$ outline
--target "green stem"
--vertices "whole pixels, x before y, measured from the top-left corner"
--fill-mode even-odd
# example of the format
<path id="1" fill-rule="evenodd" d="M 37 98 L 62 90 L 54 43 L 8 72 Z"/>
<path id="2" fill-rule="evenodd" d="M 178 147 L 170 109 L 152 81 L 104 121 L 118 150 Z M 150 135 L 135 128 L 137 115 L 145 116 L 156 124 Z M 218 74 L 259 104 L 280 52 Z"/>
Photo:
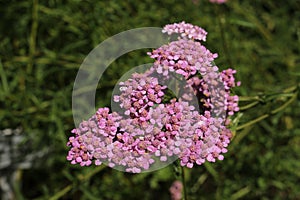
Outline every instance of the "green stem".
<path id="1" fill-rule="evenodd" d="M 265 114 L 255 119 L 250 121 L 245 124 L 241 125 L 236 128 L 236 130 L 240 130 L 248 126 L 250 126 L 256 123 L 265 119 L 270 116 L 275 114 L 286 108 L 288 106 L 297 98 L 298 92 L 297 90 L 293 95 L 292 98 L 291 98 L 281 106 L 276 109 L 272 111 L 268 114 Z"/>
<path id="2" fill-rule="evenodd" d="M 257 101 L 253 102 L 244 106 L 240 107 L 240 111 L 246 110 L 252 107 L 253 107 L 259 103 L 260 102 Z"/>
<path id="3" fill-rule="evenodd" d="M 95 175 L 104 169 L 105 169 L 105 166 L 103 165 L 101 166 L 96 168 L 90 172 L 86 174 L 82 175 L 78 175 L 77 178 L 79 181 L 81 183 L 85 181 L 87 181 Z M 50 200 L 55 200 L 59 199 L 64 196 L 70 191 L 71 191 L 74 185 L 72 184 L 69 185 L 65 187 L 61 190 L 59 191 L 50 198 Z"/>
<path id="4" fill-rule="evenodd" d="M 9 91 L 9 85 L 8 83 L 6 74 L 4 70 L 4 67 L 3 67 L 1 59 L 0 60 L 0 72 L 1 82 L 3 87 L 3 91 L 8 93 Z"/>
<path id="5" fill-rule="evenodd" d="M 29 60 L 27 66 L 27 72 L 29 75 L 32 71 L 33 65 L 33 61 L 36 49 L 36 40 L 37 36 L 38 22 L 38 0 L 33 0 L 32 20 L 31 31 L 29 39 Z"/>
<path id="6" fill-rule="evenodd" d="M 239 96 L 239 100 L 240 102 L 243 101 L 262 101 L 262 98 L 261 100 L 259 96 Z"/>
<path id="7" fill-rule="evenodd" d="M 239 100 L 240 102 L 249 101 L 255 101 L 266 102 L 266 100 L 271 100 L 275 98 L 282 97 L 289 97 L 293 96 L 298 87 L 300 87 L 300 85 L 298 86 L 293 86 L 283 90 L 281 93 L 277 93 L 261 95 L 253 96 L 239 96 Z M 269 97 L 267 99 L 263 98 L 265 97 Z"/>
<path id="8" fill-rule="evenodd" d="M 72 189 L 72 185 L 69 185 L 67 186 L 63 189 L 56 193 L 55 195 L 50 198 L 50 200 L 56 200 L 61 198 L 62 197 Z"/>
<path id="9" fill-rule="evenodd" d="M 244 128 L 252 125 L 258 122 L 263 120 L 268 117 L 269 117 L 269 114 L 265 114 L 253 120 L 251 120 L 251 121 L 237 127 L 236 130 L 240 130 Z"/>
<path id="10" fill-rule="evenodd" d="M 181 176 L 183 187 L 183 200 L 188 200 L 187 196 L 186 185 L 185 178 L 184 167 L 180 166 L 181 170 Z"/>
<path id="11" fill-rule="evenodd" d="M 215 13 L 217 17 L 217 22 L 219 26 L 219 29 L 222 42 L 223 49 L 225 53 L 227 61 L 227 64 L 228 62 L 229 66 L 233 66 L 232 62 L 231 55 L 228 45 L 227 41 L 226 40 L 226 34 L 225 36 L 226 31 L 223 24 L 224 23 L 226 22 L 224 18 L 220 15 L 220 7 L 219 5 L 215 5 L 214 8 Z M 226 27 L 226 24 L 225 25 Z"/>
<path id="12" fill-rule="evenodd" d="M 290 104 L 297 98 L 298 92 L 294 93 L 294 94 L 291 99 L 288 100 L 288 101 L 278 108 L 272 111 L 271 114 L 274 114 L 284 109 Z"/>

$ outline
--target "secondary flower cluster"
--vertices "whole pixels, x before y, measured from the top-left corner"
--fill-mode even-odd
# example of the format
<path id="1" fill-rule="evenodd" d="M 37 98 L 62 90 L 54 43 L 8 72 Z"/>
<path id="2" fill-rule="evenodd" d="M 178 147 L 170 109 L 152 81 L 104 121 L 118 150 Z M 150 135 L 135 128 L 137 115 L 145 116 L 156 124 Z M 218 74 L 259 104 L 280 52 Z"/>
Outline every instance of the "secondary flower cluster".
<path id="1" fill-rule="evenodd" d="M 186 79 L 191 76 L 196 74 L 198 71 L 202 73 L 206 73 L 206 71 L 211 69 L 211 64 L 213 60 L 218 56 L 212 53 L 203 46 L 200 42 L 196 42 L 193 40 L 179 39 L 161 47 L 157 49 L 150 53 L 149 52 L 150 57 L 156 60 L 153 67 L 156 69 L 157 73 L 167 76 L 169 72 L 175 72 L 184 76 Z"/>
<path id="2" fill-rule="evenodd" d="M 181 37 L 187 39 L 192 39 L 197 40 L 206 41 L 206 37 L 207 33 L 205 30 L 197 26 L 191 25 L 193 24 L 185 23 L 184 21 L 180 23 L 169 24 L 164 27 L 162 32 L 167 34 L 170 35 L 175 33 L 180 34 Z"/>
<path id="3" fill-rule="evenodd" d="M 171 195 L 171 200 L 180 200 L 182 199 L 182 195 L 183 185 L 180 181 L 176 180 L 176 182 L 175 180 L 169 189 L 169 191 Z"/>
<path id="4" fill-rule="evenodd" d="M 127 80 L 119 84 L 120 95 L 114 95 L 114 101 L 119 104 L 120 112 L 111 112 L 109 108 L 101 108 L 89 119 L 80 123 L 79 127 L 71 132 L 75 135 L 70 137 L 67 145 L 71 147 L 67 159 L 73 164 L 79 164 L 84 167 L 90 165 L 94 162 L 97 166 L 104 163 L 111 167 L 138 174 L 144 170 L 148 170 L 155 164 L 173 161 L 178 158 L 182 166 L 192 168 L 195 164 L 200 165 L 206 161 L 213 162 L 225 158 L 222 154 L 227 152 L 227 147 L 232 136 L 231 131 L 226 127 L 230 122 L 230 116 L 238 111 L 238 96 L 230 96 L 231 88 L 241 84 L 235 82 L 234 75 L 237 71 L 230 69 L 218 73 L 218 67 L 212 63 L 218 54 L 211 53 L 199 40 L 205 40 L 206 32 L 199 27 L 183 22 L 182 23 L 167 25 L 163 30 L 169 34 L 180 33 L 180 38 L 149 53 L 150 57 L 155 59 L 153 66 L 144 73 L 135 73 Z M 170 83 L 178 80 L 175 90 L 179 90 L 175 95 L 170 93 Z"/>
<path id="5" fill-rule="evenodd" d="M 227 0 L 208 0 L 212 3 L 222 4 L 227 2 Z"/>

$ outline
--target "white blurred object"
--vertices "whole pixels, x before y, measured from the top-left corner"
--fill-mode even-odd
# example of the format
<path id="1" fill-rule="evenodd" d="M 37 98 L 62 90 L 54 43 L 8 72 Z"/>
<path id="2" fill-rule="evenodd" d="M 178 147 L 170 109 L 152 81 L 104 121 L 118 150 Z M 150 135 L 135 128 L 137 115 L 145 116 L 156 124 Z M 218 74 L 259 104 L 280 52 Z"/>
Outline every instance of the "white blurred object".
<path id="1" fill-rule="evenodd" d="M 8 129 L 0 130 L 0 199 L 5 200 L 12 200 L 17 198 L 14 191 L 14 187 L 18 181 L 17 175 L 20 170 L 24 169 L 28 169 L 32 167 L 33 162 L 37 157 L 41 157 L 45 155 L 45 151 L 41 151 L 37 152 L 32 150 L 28 145 L 26 146 L 25 138 L 21 128 L 15 129 Z"/>

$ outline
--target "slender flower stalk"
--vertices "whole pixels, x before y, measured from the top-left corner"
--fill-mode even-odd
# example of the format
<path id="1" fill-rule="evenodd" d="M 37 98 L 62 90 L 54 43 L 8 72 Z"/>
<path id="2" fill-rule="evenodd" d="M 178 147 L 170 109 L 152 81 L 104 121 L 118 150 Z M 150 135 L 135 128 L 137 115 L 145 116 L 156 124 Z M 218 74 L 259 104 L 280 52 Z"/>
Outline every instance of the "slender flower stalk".
<path id="1" fill-rule="evenodd" d="M 184 167 L 181 166 L 181 177 L 183 185 L 183 195 L 184 193 L 183 197 L 184 195 L 184 200 L 188 200 L 187 189 L 185 177 Z"/>

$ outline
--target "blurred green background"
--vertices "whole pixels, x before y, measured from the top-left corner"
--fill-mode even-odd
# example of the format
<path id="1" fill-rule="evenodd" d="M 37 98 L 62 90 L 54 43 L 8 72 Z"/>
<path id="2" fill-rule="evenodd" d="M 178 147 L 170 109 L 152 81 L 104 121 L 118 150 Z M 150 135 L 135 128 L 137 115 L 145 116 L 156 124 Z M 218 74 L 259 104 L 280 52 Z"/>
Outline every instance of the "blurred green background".
<path id="1" fill-rule="evenodd" d="M 0 0 L 0 130 L 20 128 L 24 139 L 19 143 L 22 155 L 35 155 L 29 167 L 16 167 L 20 159 L 14 159 L 11 166 L 0 170 L 0 177 L 7 176 L 15 199 L 101 199 L 110 200 L 133 199 L 170 199 L 169 188 L 176 178 L 172 166 L 154 172 L 135 175 L 124 173 L 105 167 L 80 167 L 71 165 L 66 159 L 67 151 L 66 142 L 74 125 L 71 107 L 71 97 L 73 84 L 78 70 L 86 55 L 101 42 L 119 32 L 140 27 L 162 27 L 166 24 L 184 21 L 200 26 L 208 31 L 207 48 L 219 54 L 216 64 L 222 69 L 231 67 L 237 70 L 237 79 L 242 82 L 241 87 L 235 89 L 235 93 L 243 97 L 256 96 L 260 99 L 253 107 L 243 110 L 239 120 L 239 126 L 266 114 L 265 120 L 238 130 L 226 155 L 224 160 L 186 170 L 188 199 L 300 199 L 300 107 L 299 96 L 289 101 L 292 96 L 280 94 L 284 92 L 295 94 L 296 89 L 284 90 L 299 85 L 300 69 L 300 0 L 283 1 L 265 0 L 253 0 L 249 1 L 233 0 L 221 5 L 212 4 L 207 0 L 193 0 L 180 1 L 170 0 L 120 1 L 66 0 L 62 1 L 54 0 L 44 1 Z M 119 58 L 107 69 L 98 86 L 97 93 L 97 106 L 109 106 L 111 91 L 119 78 L 132 67 L 152 61 L 146 54 L 150 48 L 129 53 Z M 271 112 L 282 106 L 285 108 L 275 113 Z M 241 107 L 253 102 L 242 101 Z"/>

